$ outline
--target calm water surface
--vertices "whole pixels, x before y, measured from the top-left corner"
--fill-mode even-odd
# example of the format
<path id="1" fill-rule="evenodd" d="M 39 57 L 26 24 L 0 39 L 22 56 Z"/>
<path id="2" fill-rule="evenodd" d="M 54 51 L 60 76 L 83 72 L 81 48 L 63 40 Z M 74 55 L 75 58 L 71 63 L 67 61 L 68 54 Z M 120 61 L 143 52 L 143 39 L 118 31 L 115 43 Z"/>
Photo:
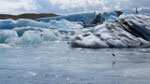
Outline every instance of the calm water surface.
<path id="1" fill-rule="evenodd" d="M 150 84 L 150 48 L 140 49 L 141 48 L 126 49 L 128 48 L 120 49 L 84 49 L 78 48 L 74 49 L 69 47 L 69 45 L 65 42 L 48 42 L 50 43 L 46 43 L 31 45 L 17 45 L 13 46 L 5 45 L 0 44 L 0 84 Z M 112 56 L 112 52 L 116 54 L 116 56 Z"/>

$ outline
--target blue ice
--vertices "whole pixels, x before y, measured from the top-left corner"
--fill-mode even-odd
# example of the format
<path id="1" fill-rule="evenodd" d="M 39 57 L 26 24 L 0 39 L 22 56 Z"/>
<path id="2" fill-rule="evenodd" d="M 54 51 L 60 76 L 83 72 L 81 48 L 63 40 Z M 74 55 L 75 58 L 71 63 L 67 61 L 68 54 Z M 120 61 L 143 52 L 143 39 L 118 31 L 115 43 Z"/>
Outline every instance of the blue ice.
<path id="1" fill-rule="evenodd" d="M 69 21 L 73 21 L 74 22 L 79 21 L 84 22 L 82 23 L 87 25 L 90 24 L 92 20 L 96 17 L 96 13 L 95 12 L 93 13 L 87 13 L 77 14 L 65 16 L 52 17 L 48 18 L 42 18 L 37 21 L 48 22 L 51 20 L 58 20 L 65 19 Z"/>

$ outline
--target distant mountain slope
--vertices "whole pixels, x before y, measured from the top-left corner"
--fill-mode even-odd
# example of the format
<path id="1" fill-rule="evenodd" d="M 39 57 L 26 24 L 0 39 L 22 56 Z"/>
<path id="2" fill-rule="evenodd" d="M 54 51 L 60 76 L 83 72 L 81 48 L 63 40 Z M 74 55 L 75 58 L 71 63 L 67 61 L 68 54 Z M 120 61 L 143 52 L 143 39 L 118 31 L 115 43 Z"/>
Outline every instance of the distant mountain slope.
<path id="1" fill-rule="evenodd" d="M 20 19 L 28 19 L 37 20 L 39 18 L 44 18 L 49 17 L 60 16 L 55 14 L 49 13 L 43 13 L 39 14 L 31 13 L 24 13 L 26 14 L 14 15 L 4 14 L 0 14 L 0 19 L 9 19 L 10 18 L 15 20 Z"/>

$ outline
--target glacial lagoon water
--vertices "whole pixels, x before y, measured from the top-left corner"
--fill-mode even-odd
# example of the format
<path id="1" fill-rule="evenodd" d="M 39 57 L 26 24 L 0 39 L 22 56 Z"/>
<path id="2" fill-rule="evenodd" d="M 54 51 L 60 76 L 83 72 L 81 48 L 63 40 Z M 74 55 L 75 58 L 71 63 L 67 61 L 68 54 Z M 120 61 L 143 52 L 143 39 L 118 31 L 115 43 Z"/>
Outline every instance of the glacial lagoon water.
<path id="1" fill-rule="evenodd" d="M 49 42 L 46 42 L 38 44 L 26 45 L 18 45 L 0 44 L 0 84 L 150 84 L 150 48 L 112 48 L 92 49 L 72 48 L 68 45 L 66 41 L 65 42 L 61 41 L 53 41 Z M 112 53 L 115 53 L 116 56 L 112 56 Z"/>

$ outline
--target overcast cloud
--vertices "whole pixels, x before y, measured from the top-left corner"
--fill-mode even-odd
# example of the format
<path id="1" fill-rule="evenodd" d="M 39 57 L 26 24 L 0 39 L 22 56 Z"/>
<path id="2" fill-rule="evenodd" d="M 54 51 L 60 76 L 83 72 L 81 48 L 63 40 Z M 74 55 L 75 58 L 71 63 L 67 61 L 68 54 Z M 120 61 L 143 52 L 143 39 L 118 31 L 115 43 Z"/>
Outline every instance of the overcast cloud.
<path id="1" fill-rule="evenodd" d="M 132 10 L 136 8 L 137 6 L 141 11 L 142 9 L 149 10 L 150 10 L 150 1 L 148 0 L 0 0 L 0 13 L 3 14 L 14 14 L 29 13 L 33 13 L 31 12 L 38 13 L 51 13 L 64 14 L 68 14 L 84 12 L 97 11 L 106 11 L 123 10 Z"/>

